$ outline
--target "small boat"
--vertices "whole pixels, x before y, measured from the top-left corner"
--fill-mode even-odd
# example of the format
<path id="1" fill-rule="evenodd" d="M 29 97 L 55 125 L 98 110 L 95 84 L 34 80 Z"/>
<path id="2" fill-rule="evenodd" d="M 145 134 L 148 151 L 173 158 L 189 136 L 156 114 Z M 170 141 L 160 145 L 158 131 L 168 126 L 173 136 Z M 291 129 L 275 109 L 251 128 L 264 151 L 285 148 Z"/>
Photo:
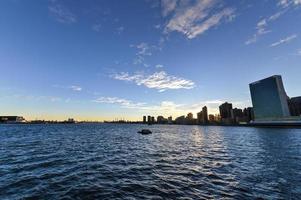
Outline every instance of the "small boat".
<path id="1" fill-rule="evenodd" d="M 147 129 L 143 129 L 140 131 L 138 131 L 138 133 L 146 135 L 148 134 L 152 134 L 153 133 L 149 130 Z"/>

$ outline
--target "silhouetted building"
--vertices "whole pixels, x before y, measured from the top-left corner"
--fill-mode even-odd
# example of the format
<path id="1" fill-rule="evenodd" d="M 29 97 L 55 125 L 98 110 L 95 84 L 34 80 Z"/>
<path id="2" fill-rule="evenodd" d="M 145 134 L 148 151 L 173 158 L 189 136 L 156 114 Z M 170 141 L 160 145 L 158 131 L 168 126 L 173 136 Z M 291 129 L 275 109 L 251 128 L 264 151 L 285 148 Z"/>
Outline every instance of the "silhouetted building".
<path id="1" fill-rule="evenodd" d="M 212 114 L 210 114 L 209 117 L 209 121 L 210 123 L 215 122 L 215 116 Z"/>
<path id="2" fill-rule="evenodd" d="M 208 110 L 206 106 L 205 105 L 202 109 L 203 119 L 202 119 L 204 124 L 208 123 Z"/>
<path id="3" fill-rule="evenodd" d="M 164 119 L 164 117 L 162 116 L 157 116 L 157 123 L 159 124 L 163 123 Z"/>
<path id="4" fill-rule="evenodd" d="M 67 123 L 75 123 L 75 120 L 73 118 L 69 118 L 66 122 Z"/>
<path id="5" fill-rule="evenodd" d="M 232 114 L 232 104 L 227 102 L 225 102 L 225 103 L 219 106 L 219 108 L 221 120 L 222 123 L 229 124 L 233 123 Z"/>
<path id="6" fill-rule="evenodd" d="M 178 124 L 185 124 L 186 123 L 186 119 L 184 115 L 179 117 L 178 116 L 175 120 L 175 123 Z"/>
<path id="7" fill-rule="evenodd" d="M 299 97 L 295 97 L 291 98 L 288 100 L 289 108 L 291 116 L 301 116 L 301 96 Z"/>
<path id="8" fill-rule="evenodd" d="M 186 118 L 189 120 L 193 120 L 193 114 L 192 113 L 188 113 Z"/>
<path id="9" fill-rule="evenodd" d="M 147 123 L 149 124 L 153 123 L 152 122 L 151 116 L 147 116 Z"/>
<path id="10" fill-rule="evenodd" d="M 172 118 L 172 116 L 171 116 L 169 117 L 168 118 L 168 124 L 172 124 L 173 123 Z"/>
<path id="11" fill-rule="evenodd" d="M 145 120 L 147 120 L 146 116 L 143 116 L 143 122 L 144 124 L 148 121 Z"/>
<path id="12" fill-rule="evenodd" d="M 249 108 L 245 108 L 243 112 L 243 113 L 245 117 L 247 122 L 253 121 L 254 119 L 254 112 L 252 107 L 247 107 Z"/>
<path id="13" fill-rule="evenodd" d="M 219 123 L 221 122 L 221 116 L 218 114 L 216 114 L 215 117 L 215 121 Z"/>
<path id="14" fill-rule="evenodd" d="M 151 119 L 151 123 L 154 124 L 155 122 L 155 117 L 152 116 Z"/>
<path id="15" fill-rule="evenodd" d="M 227 102 L 225 102 L 225 103 L 219 106 L 219 108 L 221 119 L 224 119 L 231 118 L 231 116 L 232 104 Z"/>
<path id="16" fill-rule="evenodd" d="M 208 114 L 207 107 L 205 106 L 203 107 L 201 112 L 197 113 L 197 123 L 200 124 L 207 124 L 208 122 Z"/>
<path id="17" fill-rule="evenodd" d="M 0 123 L 20 123 L 26 120 L 21 116 L 0 116 Z"/>
<path id="18" fill-rule="evenodd" d="M 195 123 L 194 119 L 193 118 L 193 114 L 192 113 L 188 113 L 186 117 L 186 124 L 190 124 L 190 125 Z"/>
<path id="19" fill-rule="evenodd" d="M 168 122 L 168 120 L 162 116 L 158 116 L 157 119 L 157 123 L 160 124 L 167 124 Z"/>
<path id="20" fill-rule="evenodd" d="M 242 109 L 235 108 L 231 110 L 231 118 L 232 118 L 234 123 L 244 122 L 247 120 L 245 119 L 244 118 L 244 117 Z"/>
<path id="21" fill-rule="evenodd" d="M 197 123 L 200 124 L 202 123 L 202 111 L 201 111 L 197 113 Z"/>
<path id="22" fill-rule="evenodd" d="M 290 115 L 288 105 L 288 98 L 285 91 L 283 84 L 282 79 L 280 75 L 275 75 L 270 77 L 254 82 L 249 85 L 250 89 L 253 107 L 254 111 L 254 115 L 255 121 L 260 120 L 266 121 L 275 120 L 291 116 Z"/>

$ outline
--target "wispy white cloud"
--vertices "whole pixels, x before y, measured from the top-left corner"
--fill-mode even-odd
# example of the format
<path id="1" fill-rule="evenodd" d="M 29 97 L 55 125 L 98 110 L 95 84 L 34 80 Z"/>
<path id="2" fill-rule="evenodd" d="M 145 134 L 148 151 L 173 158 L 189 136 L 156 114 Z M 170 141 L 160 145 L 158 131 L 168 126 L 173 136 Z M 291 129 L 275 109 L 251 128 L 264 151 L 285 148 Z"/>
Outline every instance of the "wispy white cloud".
<path id="1" fill-rule="evenodd" d="M 175 10 L 178 2 L 178 0 L 162 0 L 161 2 L 162 14 L 164 17 L 171 13 L 171 12 Z"/>
<path id="2" fill-rule="evenodd" d="M 188 113 L 189 112 L 191 112 L 195 114 L 200 111 L 202 107 L 206 105 L 208 109 L 209 113 L 216 114 L 219 112 L 218 107 L 220 105 L 226 101 L 218 100 L 210 100 L 197 102 L 193 104 L 182 104 L 176 103 L 172 101 L 166 100 L 161 102 L 157 104 L 150 104 L 143 102 L 134 102 L 134 101 L 122 98 L 114 97 L 100 97 L 92 102 L 110 104 L 114 104 L 119 106 L 123 108 L 134 109 L 137 111 L 141 111 L 146 112 L 150 114 L 167 115 L 184 115 Z M 233 102 L 233 105 L 236 106 L 241 107 L 248 106 L 246 101 L 236 101 L 238 102 Z"/>
<path id="3" fill-rule="evenodd" d="M 258 38 L 261 36 L 271 32 L 272 31 L 267 29 L 267 28 L 269 24 L 270 23 L 276 20 L 286 12 L 286 10 L 282 10 L 266 18 L 264 18 L 259 21 L 256 26 L 256 32 L 252 37 L 248 39 L 245 43 L 247 45 L 257 42 Z"/>
<path id="4" fill-rule="evenodd" d="M 165 66 L 161 64 L 158 64 L 154 67 L 159 68 L 163 68 Z"/>
<path id="5" fill-rule="evenodd" d="M 214 27 L 219 25 L 223 19 L 229 20 L 233 19 L 235 12 L 233 8 L 227 8 L 223 7 L 220 1 L 214 0 L 192 1 L 178 1 L 176 0 L 172 1 L 166 0 L 162 0 L 162 15 L 165 16 L 170 14 L 171 16 L 165 28 L 165 33 L 176 31 L 184 34 L 187 38 L 192 39 L 199 35 L 203 34 L 208 30 Z"/>
<path id="6" fill-rule="evenodd" d="M 82 87 L 74 85 L 72 86 L 68 87 L 74 91 L 77 91 L 78 92 L 82 91 Z"/>
<path id="7" fill-rule="evenodd" d="M 297 6 L 301 5 L 301 0 L 277 0 L 279 1 L 278 4 L 279 5 L 283 7 L 296 6 Z"/>
<path id="8" fill-rule="evenodd" d="M 260 37 L 261 36 L 271 32 L 272 31 L 268 29 L 269 24 L 278 19 L 292 8 L 293 8 L 297 7 L 301 5 L 301 0 L 278 0 L 274 2 L 276 2 L 280 8 L 279 11 L 272 15 L 268 17 L 262 19 L 257 23 L 256 28 L 256 33 L 245 42 L 246 46 L 247 45 L 257 42 L 257 41 Z"/>
<path id="9" fill-rule="evenodd" d="M 84 89 L 80 86 L 76 85 L 67 86 L 57 85 L 53 85 L 53 87 L 58 88 L 64 89 L 68 89 L 78 92 L 82 91 Z"/>
<path id="10" fill-rule="evenodd" d="M 122 106 L 120 107 L 129 108 L 139 108 L 145 105 L 145 103 L 135 103 L 129 100 L 121 98 L 115 97 L 101 97 L 95 100 L 92 101 L 98 103 L 115 104 Z"/>
<path id="11" fill-rule="evenodd" d="M 135 57 L 133 61 L 133 64 L 138 65 L 142 65 L 146 67 L 148 67 L 148 64 L 145 63 L 145 58 L 152 55 L 152 51 L 156 49 L 156 46 L 152 45 L 147 44 L 149 43 L 142 42 L 136 45 L 130 45 L 130 47 L 135 48 L 136 48 L 137 52 Z"/>
<path id="12" fill-rule="evenodd" d="M 66 7 L 61 4 L 57 3 L 56 1 L 52 1 L 52 4 L 48 6 L 48 9 L 51 15 L 55 17 L 55 18 L 58 22 L 63 23 L 69 24 L 77 22 L 77 19 L 75 15 Z"/>
<path id="13" fill-rule="evenodd" d="M 285 38 L 281 39 L 280 40 L 276 42 L 271 44 L 271 45 L 269 46 L 274 47 L 278 46 L 282 44 L 288 43 L 293 40 L 297 38 L 297 36 L 298 35 L 294 34 L 292 35 L 291 35 Z"/>
<path id="14" fill-rule="evenodd" d="M 150 75 L 145 75 L 141 73 L 136 73 L 132 75 L 128 73 L 122 72 L 124 73 L 115 74 L 111 77 L 117 80 L 127 81 L 136 83 L 138 85 L 143 85 L 148 88 L 151 88 L 156 89 L 160 92 L 162 92 L 166 90 L 183 89 L 191 89 L 195 87 L 195 83 L 193 81 L 189 80 L 183 78 L 170 75 L 169 75 L 164 71 L 159 71 L 161 72 L 156 72 Z"/>
<path id="15" fill-rule="evenodd" d="M 158 112 L 173 112 L 179 109 L 182 110 L 179 108 L 183 105 L 177 104 L 173 103 L 175 102 L 169 101 L 163 101 L 159 104 L 155 105 L 151 105 L 143 102 L 135 102 L 131 100 L 126 99 L 117 97 L 101 97 L 92 101 L 92 102 L 106 104 L 112 104 L 117 105 L 123 108 L 134 109 L 139 111 Z"/>

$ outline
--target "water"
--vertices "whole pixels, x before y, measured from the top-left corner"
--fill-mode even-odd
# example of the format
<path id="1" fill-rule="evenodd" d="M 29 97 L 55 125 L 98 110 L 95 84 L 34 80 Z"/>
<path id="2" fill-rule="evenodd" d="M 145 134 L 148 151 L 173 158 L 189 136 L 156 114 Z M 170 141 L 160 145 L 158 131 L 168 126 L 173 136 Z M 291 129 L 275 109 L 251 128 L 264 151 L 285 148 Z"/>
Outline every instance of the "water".
<path id="1" fill-rule="evenodd" d="M 0 199 L 221 199 L 253 199 L 257 198 L 270 199 L 299 199 L 301 195 L 301 129 L 269 129 L 234 127 L 216 127 L 155 125 L 148 127 L 153 131 L 153 135 L 141 135 L 136 132 L 146 126 L 140 125 L 86 124 L 76 125 L 0 125 Z"/>

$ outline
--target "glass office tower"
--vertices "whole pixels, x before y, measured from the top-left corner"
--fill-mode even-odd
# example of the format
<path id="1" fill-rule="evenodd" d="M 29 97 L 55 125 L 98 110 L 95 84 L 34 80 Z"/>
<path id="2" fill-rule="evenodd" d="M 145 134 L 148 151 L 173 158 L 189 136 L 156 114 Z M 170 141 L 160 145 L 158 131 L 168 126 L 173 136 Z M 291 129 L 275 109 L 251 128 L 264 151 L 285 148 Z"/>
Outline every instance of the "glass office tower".
<path id="1" fill-rule="evenodd" d="M 276 76 L 269 77 L 259 81 L 249 84 L 254 112 L 255 121 L 266 120 L 275 120 L 290 116 L 288 105 L 288 98 L 284 89 L 282 79 L 280 75 L 274 75 Z"/>

